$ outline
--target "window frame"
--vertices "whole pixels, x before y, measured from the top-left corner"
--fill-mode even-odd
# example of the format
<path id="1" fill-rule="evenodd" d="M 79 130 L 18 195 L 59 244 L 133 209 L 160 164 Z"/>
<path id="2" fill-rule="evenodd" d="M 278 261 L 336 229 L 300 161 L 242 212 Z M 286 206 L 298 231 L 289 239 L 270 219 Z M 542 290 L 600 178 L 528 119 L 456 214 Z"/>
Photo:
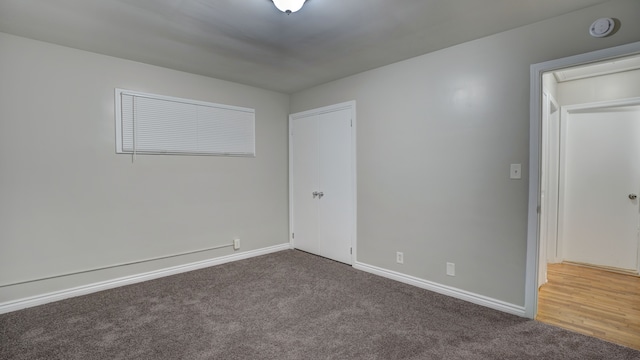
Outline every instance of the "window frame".
<path id="1" fill-rule="evenodd" d="M 256 157 L 255 144 L 255 109 L 221 104 L 190 99 L 162 95 L 130 90 L 115 88 L 114 94 L 115 102 L 115 123 L 116 153 L 132 155 L 140 154 L 149 155 L 174 155 L 197 156 L 219 156 L 242 157 Z M 245 139 L 251 142 L 251 149 L 245 152 L 205 151 L 199 151 L 187 150 L 183 151 L 163 150 L 141 150 L 135 148 L 135 141 L 132 150 L 126 149 L 124 145 L 126 137 L 124 130 L 123 104 L 122 103 L 123 95 L 131 96 L 135 98 L 143 98 L 162 101 L 175 102 L 190 105 L 233 111 L 251 114 L 250 139 Z M 136 137 L 134 129 L 131 136 Z"/>

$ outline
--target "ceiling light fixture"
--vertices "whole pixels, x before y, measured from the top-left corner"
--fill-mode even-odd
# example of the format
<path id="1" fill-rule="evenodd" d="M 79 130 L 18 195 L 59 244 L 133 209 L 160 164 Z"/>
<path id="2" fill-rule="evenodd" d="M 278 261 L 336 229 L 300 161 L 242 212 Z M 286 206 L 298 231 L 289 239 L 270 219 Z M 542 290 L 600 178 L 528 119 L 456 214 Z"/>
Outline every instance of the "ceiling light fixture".
<path id="1" fill-rule="evenodd" d="M 272 0 L 275 6 L 281 11 L 289 15 L 290 14 L 299 11 L 303 6 L 306 1 L 307 0 Z"/>

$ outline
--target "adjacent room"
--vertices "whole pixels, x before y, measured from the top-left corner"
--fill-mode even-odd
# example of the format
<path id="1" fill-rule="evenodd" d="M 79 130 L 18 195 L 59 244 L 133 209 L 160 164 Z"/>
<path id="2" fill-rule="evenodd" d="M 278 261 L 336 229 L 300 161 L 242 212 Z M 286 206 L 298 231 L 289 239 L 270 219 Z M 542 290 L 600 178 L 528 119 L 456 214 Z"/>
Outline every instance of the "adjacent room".
<path id="1" fill-rule="evenodd" d="M 590 265 L 637 279 L 640 268 L 638 181 L 615 182 L 620 176 L 605 177 L 620 196 L 632 232 L 611 228 L 581 226 L 614 213 L 609 202 L 590 202 L 594 190 L 570 179 L 596 177 L 580 162 L 621 151 L 634 163 L 640 135 L 624 149 L 621 141 L 572 140 L 574 160 L 565 162 L 565 135 L 594 131 L 597 125 L 562 130 L 561 112 L 581 119 L 588 104 L 619 100 L 611 106 L 636 106 L 638 66 L 571 79 L 572 69 L 636 58 L 640 51 L 640 3 L 636 0 L 397 0 L 272 0 L 0 0 L 0 359 L 131 358 L 166 359 L 298 359 L 303 358 L 454 359 L 501 358 L 640 359 L 640 299 L 635 284 L 611 296 L 630 297 L 631 307 L 615 308 L 627 331 L 610 337 L 588 326 L 597 312 L 552 322 L 545 291 L 566 274 L 558 265 Z M 580 242 L 600 230 L 607 244 Z M 639 120 L 632 113 L 627 121 L 634 130 Z M 600 133 L 610 131 L 606 123 L 596 122 Z"/>
<path id="2" fill-rule="evenodd" d="M 636 169 L 636 164 L 640 164 L 634 157 L 639 154 L 640 115 L 640 56 L 634 55 L 556 70 L 543 75 L 543 109 L 541 142 L 540 235 L 539 282 L 541 288 L 536 319 L 565 327 L 583 333 L 640 348 L 640 325 L 635 304 L 640 301 L 640 292 L 637 196 L 634 192 L 640 182 L 640 173 Z"/>

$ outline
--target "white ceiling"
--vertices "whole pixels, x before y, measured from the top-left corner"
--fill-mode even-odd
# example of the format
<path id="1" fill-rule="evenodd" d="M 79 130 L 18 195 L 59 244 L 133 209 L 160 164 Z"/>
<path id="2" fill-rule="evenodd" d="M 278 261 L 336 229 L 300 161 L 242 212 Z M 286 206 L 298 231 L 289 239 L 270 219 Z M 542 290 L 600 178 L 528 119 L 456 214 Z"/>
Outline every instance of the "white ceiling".
<path id="1" fill-rule="evenodd" d="M 11 34 L 207 76 L 289 93 L 367 70 L 598 4 L 609 0 L 309 0 L 300 12 L 289 15 L 279 12 L 269 0 L 0 0 L 0 31 Z"/>

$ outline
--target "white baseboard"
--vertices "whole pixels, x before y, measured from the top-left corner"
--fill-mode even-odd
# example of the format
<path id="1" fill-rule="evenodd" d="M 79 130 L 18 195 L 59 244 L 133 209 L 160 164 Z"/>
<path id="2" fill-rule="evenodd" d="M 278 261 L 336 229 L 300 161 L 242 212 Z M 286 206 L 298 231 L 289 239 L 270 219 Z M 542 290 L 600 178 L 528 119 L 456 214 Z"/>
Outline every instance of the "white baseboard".
<path id="1" fill-rule="evenodd" d="M 408 275 L 378 267 L 359 262 L 355 262 L 353 267 L 360 270 L 404 283 L 445 295 L 497 310 L 519 316 L 525 317 L 525 310 L 524 306 L 516 305 L 481 295 L 444 285 L 422 279 Z"/>
<path id="2" fill-rule="evenodd" d="M 287 243 L 279 245 L 240 253 L 182 265 L 167 268 L 120 278 L 105 281 L 49 293 L 2 303 L 0 303 L 0 314 L 6 313 L 40 305 L 65 299 L 84 295 L 117 287 L 128 285 L 150 280 L 209 267 L 222 264 L 281 251 L 291 249 L 290 243 Z"/>

